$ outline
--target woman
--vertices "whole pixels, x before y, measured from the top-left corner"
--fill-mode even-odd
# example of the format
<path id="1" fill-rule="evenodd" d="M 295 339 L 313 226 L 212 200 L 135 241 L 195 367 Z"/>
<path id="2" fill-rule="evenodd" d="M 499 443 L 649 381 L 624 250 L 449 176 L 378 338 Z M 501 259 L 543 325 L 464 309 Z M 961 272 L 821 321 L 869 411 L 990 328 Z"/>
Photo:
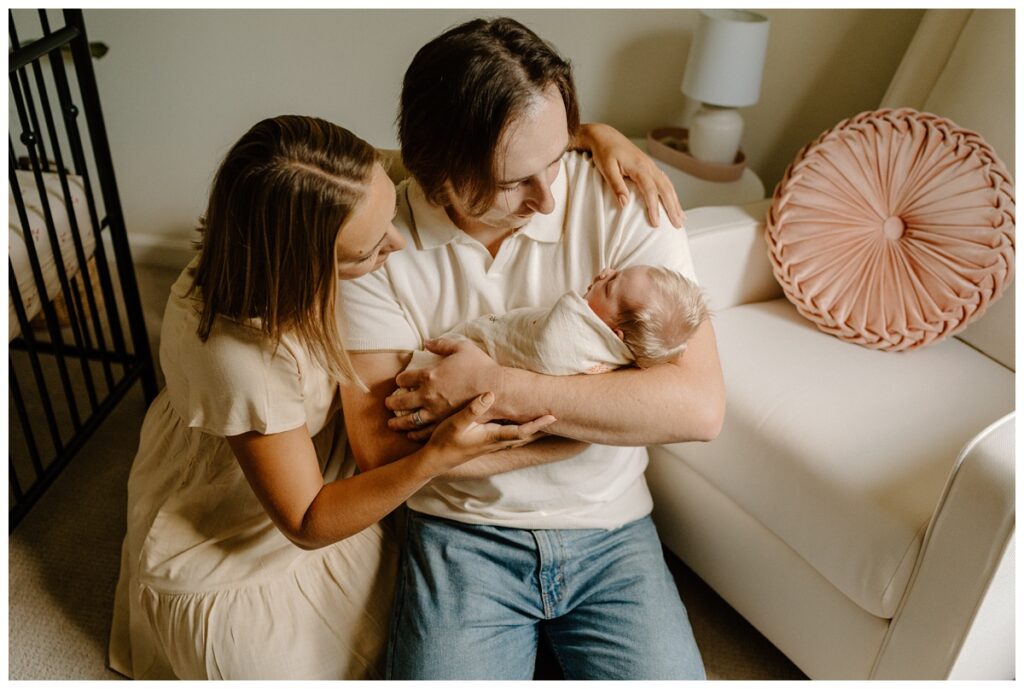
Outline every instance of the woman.
<path id="1" fill-rule="evenodd" d="M 128 485 L 128 520 L 110 644 L 110 667 L 134 678 L 377 678 L 393 593 L 396 546 L 385 517 L 428 481 L 479 455 L 533 441 L 554 419 L 550 415 L 516 427 L 487 423 L 488 392 L 440 426 L 421 450 L 381 468 L 356 474 L 339 413 L 337 384 L 358 386 L 335 322 L 335 279 L 352 279 L 380 267 L 404 243 L 392 225 L 396 193 L 373 148 L 344 129 L 315 118 L 286 116 L 258 122 L 228 153 L 215 178 L 203 223 L 200 253 L 172 287 L 161 330 L 160 362 L 168 382 L 147 413 Z M 596 130 L 605 151 L 623 146 L 619 135 Z"/>

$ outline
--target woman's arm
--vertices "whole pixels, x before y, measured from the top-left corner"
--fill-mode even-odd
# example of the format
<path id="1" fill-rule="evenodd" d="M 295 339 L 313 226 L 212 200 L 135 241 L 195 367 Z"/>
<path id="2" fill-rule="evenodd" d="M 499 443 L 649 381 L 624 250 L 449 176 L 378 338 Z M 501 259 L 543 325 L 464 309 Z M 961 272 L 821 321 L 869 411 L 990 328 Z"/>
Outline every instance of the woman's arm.
<path id="1" fill-rule="evenodd" d="M 305 427 L 268 435 L 251 432 L 226 438 L 254 492 L 275 525 L 295 544 L 305 549 L 319 548 L 356 534 L 384 517 L 430 480 L 478 456 L 528 443 L 540 437 L 540 430 L 554 421 L 549 415 L 520 426 L 485 423 L 485 417 L 494 400 L 493 394 L 488 393 L 473 400 L 467 407 L 438 426 L 429 443 L 398 460 L 352 477 L 324 483 L 311 437 Z"/>
<path id="2" fill-rule="evenodd" d="M 457 480 L 480 479 L 520 469 L 563 460 L 575 456 L 590 446 L 588 443 L 557 436 L 550 436 L 529 444 L 507 451 L 490 453 L 473 459 L 443 474 L 440 478 L 444 480 Z"/>
<path id="3" fill-rule="evenodd" d="M 625 207 L 630 193 L 629 187 L 625 183 L 624 178 L 630 178 L 640 190 L 645 204 L 648 223 L 653 227 L 658 227 L 659 202 L 664 207 L 670 221 L 676 228 L 681 228 L 686 217 L 674 187 L 662 170 L 657 167 L 653 160 L 617 130 L 608 125 L 597 123 L 582 124 L 570 146 L 574 149 L 590 152 L 599 172 L 614 191 L 620 207 Z"/>

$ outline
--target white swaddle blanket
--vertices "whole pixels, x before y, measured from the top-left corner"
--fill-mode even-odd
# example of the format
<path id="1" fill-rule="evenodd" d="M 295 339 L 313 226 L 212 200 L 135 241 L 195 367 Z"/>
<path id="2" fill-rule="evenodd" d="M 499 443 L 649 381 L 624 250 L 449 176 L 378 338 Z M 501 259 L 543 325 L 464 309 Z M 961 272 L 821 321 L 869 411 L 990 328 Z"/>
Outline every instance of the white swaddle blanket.
<path id="1" fill-rule="evenodd" d="M 551 307 L 526 307 L 512 310 L 501 315 L 485 315 L 463 323 L 441 336 L 447 338 L 465 338 L 475 343 L 500 365 L 524 369 L 551 375 L 564 375 L 601 373 L 632 363 L 634 359 L 629 349 L 593 311 L 584 299 L 576 292 L 567 292 Z M 424 350 L 415 351 L 407 369 L 418 369 L 435 362 L 442 357 Z"/>

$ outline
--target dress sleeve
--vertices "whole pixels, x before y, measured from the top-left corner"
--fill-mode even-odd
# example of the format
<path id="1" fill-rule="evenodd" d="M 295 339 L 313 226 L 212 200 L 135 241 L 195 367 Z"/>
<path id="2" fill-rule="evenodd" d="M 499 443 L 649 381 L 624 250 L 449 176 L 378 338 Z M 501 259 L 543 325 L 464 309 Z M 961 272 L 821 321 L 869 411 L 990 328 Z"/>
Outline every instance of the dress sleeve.
<path id="1" fill-rule="evenodd" d="M 195 349 L 182 376 L 185 382 L 184 389 L 177 392 L 178 403 L 186 407 L 182 415 L 190 426 L 218 436 L 230 436 L 252 431 L 268 434 L 291 430 L 307 424 L 303 374 L 312 376 L 316 372 L 302 370 L 312 366 L 292 342 L 285 340 L 275 347 L 254 329 L 239 325 L 219 323 L 204 346 Z M 171 390 L 171 376 L 167 387 Z"/>

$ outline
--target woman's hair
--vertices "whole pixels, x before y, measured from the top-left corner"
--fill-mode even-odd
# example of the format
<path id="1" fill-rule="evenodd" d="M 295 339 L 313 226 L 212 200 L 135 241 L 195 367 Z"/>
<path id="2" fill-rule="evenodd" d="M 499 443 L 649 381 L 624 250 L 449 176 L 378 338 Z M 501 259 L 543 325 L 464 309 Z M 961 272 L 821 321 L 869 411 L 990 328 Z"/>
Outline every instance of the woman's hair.
<path id="1" fill-rule="evenodd" d="M 622 310 L 616 327 L 623 332 L 623 341 L 634 355 L 638 367 L 645 368 L 673 360 L 685 350 L 687 342 L 697 328 L 709 315 L 701 289 L 694 283 L 675 271 L 662 267 L 650 267 L 649 272 L 651 284 L 651 297 L 645 304 L 630 304 Z"/>
<path id="2" fill-rule="evenodd" d="M 560 93 L 566 112 L 570 138 L 574 137 L 579 127 L 579 110 L 570 65 L 554 49 L 522 24 L 506 17 L 491 20 L 477 19 L 450 29 L 420 48 L 404 76 L 398 124 L 403 161 L 423 189 L 427 200 L 439 206 L 450 202 L 445 192 L 446 180 L 456 189 L 471 214 L 479 215 L 488 210 L 497 189 L 494 156 L 506 125 L 524 113 L 548 87 L 554 85 Z"/>
<path id="3" fill-rule="evenodd" d="M 336 242 L 341 226 L 366 193 L 378 155 L 373 147 L 347 130 L 318 118 L 288 115 L 257 122 L 230 150 L 215 175 L 206 212 L 200 222 L 199 261 L 189 293 L 198 293 L 202 303 L 197 335 L 206 342 L 218 316 L 239 320 L 258 319 L 254 324 L 277 345 L 285 332 L 292 333 L 334 378 L 359 383 L 343 345 L 335 313 L 336 291 Z"/>

